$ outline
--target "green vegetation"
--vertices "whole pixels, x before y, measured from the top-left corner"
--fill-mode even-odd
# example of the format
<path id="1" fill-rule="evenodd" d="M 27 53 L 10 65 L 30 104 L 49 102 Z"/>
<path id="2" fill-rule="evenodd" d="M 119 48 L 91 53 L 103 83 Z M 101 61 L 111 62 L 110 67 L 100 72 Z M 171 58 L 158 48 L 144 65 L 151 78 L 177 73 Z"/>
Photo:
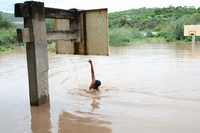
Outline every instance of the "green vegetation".
<path id="1" fill-rule="evenodd" d="M 0 53 L 9 51 L 15 48 L 17 42 L 16 41 L 16 27 L 22 27 L 22 19 L 18 18 L 15 18 L 13 14 L 0 12 Z M 54 26 L 54 21 L 51 19 L 47 19 L 46 23 L 47 29 L 48 30 L 52 30 Z"/>
<path id="2" fill-rule="evenodd" d="M 21 18 L 13 17 L 15 16 L 11 13 L 7 13 L 3 12 L 0 11 L 1 16 L 5 19 L 10 22 L 15 22 L 13 23 L 18 22 L 22 22 L 23 19 Z"/>
<path id="3" fill-rule="evenodd" d="M 134 9 L 125 11 L 110 13 L 109 16 L 110 40 L 110 44 L 114 46 L 123 45 L 127 45 L 140 42 L 142 43 L 151 41 L 155 42 L 156 40 L 161 41 L 171 42 L 182 41 L 191 41 L 191 37 L 184 37 L 183 34 L 183 28 L 185 24 L 200 24 L 200 8 L 197 9 L 193 7 L 169 7 L 167 8 L 146 8 Z M 199 36 L 196 40 L 200 40 Z"/>
<path id="4" fill-rule="evenodd" d="M 3 52 L 13 49 L 16 41 L 16 36 L 15 29 L 14 25 L 2 16 L 2 14 L 0 14 L 0 53 Z"/>
<path id="5" fill-rule="evenodd" d="M 14 48 L 14 44 L 16 43 L 16 34 L 14 30 L 13 29 L 7 30 L 2 30 L 1 28 L 0 33 L 0 52 L 4 52 L 8 50 L 10 50 Z"/>

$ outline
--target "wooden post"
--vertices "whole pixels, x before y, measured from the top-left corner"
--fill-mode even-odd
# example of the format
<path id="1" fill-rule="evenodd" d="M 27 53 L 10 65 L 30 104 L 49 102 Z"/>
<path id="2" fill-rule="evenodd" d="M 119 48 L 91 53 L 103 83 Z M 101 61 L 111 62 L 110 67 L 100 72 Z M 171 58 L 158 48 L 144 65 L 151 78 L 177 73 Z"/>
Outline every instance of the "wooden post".
<path id="1" fill-rule="evenodd" d="M 192 45 L 195 45 L 196 42 L 195 35 L 192 35 Z"/>
<path id="2" fill-rule="evenodd" d="M 26 16 L 28 17 L 24 17 L 24 27 L 29 29 L 30 38 L 30 42 L 26 43 L 27 63 L 28 69 L 29 85 L 30 101 L 31 105 L 39 105 L 47 102 L 49 98 L 48 85 L 48 55 L 47 40 L 46 31 L 45 20 L 44 3 L 38 2 L 28 1 L 30 2 L 25 2 L 24 5 L 28 10 L 29 15 Z"/>

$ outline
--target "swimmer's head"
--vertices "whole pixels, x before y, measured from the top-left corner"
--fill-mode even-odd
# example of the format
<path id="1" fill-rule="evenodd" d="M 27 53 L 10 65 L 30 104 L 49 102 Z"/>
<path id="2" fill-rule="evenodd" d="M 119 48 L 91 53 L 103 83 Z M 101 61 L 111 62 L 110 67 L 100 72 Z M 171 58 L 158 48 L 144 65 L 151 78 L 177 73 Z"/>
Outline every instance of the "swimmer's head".
<path id="1" fill-rule="evenodd" d="M 101 86 L 101 81 L 97 80 L 94 80 L 96 81 L 92 84 L 91 88 L 96 89 L 94 90 L 99 90 L 100 84 Z"/>
<path id="2" fill-rule="evenodd" d="M 101 81 L 97 80 L 95 80 L 95 83 L 98 88 L 101 84 Z"/>

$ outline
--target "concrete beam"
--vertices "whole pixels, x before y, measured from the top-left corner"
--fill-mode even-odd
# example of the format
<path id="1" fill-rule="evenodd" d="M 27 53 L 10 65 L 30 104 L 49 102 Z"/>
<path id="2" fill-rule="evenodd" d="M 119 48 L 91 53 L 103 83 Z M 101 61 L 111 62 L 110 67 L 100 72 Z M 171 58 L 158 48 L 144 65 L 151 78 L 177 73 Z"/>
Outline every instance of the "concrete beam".
<path id="1" fill-rule="evenodd" d="M 44 11 L 45 15 L 44 13 L 45 18 L 63 19 L 72 19 L 76 18 L 79 13 L 80 12 L 76 9 L 68 10 L 66 10 L 54 8 L 45 7 L 47 8 L 44 8 Z M 30 6 L 31 8 L 32 1 L 28 1 L 24 3 L 16 3 L 15 6 L 15 17 L 31 17 L 32 15 L 32 14 L 29 9 Z M 43 2 L 37 2 L 41 4 Z M 36 4 L 36 1 L 35 3 Z"/>

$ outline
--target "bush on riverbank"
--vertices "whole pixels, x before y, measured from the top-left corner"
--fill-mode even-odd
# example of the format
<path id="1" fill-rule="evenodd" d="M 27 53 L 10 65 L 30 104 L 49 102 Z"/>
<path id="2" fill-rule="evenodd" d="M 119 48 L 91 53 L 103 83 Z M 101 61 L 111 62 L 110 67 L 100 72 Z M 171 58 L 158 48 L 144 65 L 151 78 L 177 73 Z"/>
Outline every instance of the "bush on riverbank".
<path id="1" fill-rule="evenodd" d="M 118 28 L 114 29 L 111 29 L 109 33 L 110 42 L 109 42 L 111 46 L 130 45 L 128 44 L 132 42 L 136 39 L 142 39 L 143 37 L 143 35 L 139 32 L 135 30 L 128 28 Z"/>
<path id="2" fill-rule="evenodd" d="M 14 46 L 16 43 L 16 34 L 15 29 L 11 29 L 7 30 L 3 29 L 0 29 L 0 52 L 3 52 L 14 48 Z"/>
<path id="3" fill-rule="evenodd" d="M 13 49 L 15 44 L 16 44 L 16 34 L 14 25 L 10 22 L 1 16 L 1 13 L 0 15 L 0 52 L 9 51 L 7 50 Z"/>

